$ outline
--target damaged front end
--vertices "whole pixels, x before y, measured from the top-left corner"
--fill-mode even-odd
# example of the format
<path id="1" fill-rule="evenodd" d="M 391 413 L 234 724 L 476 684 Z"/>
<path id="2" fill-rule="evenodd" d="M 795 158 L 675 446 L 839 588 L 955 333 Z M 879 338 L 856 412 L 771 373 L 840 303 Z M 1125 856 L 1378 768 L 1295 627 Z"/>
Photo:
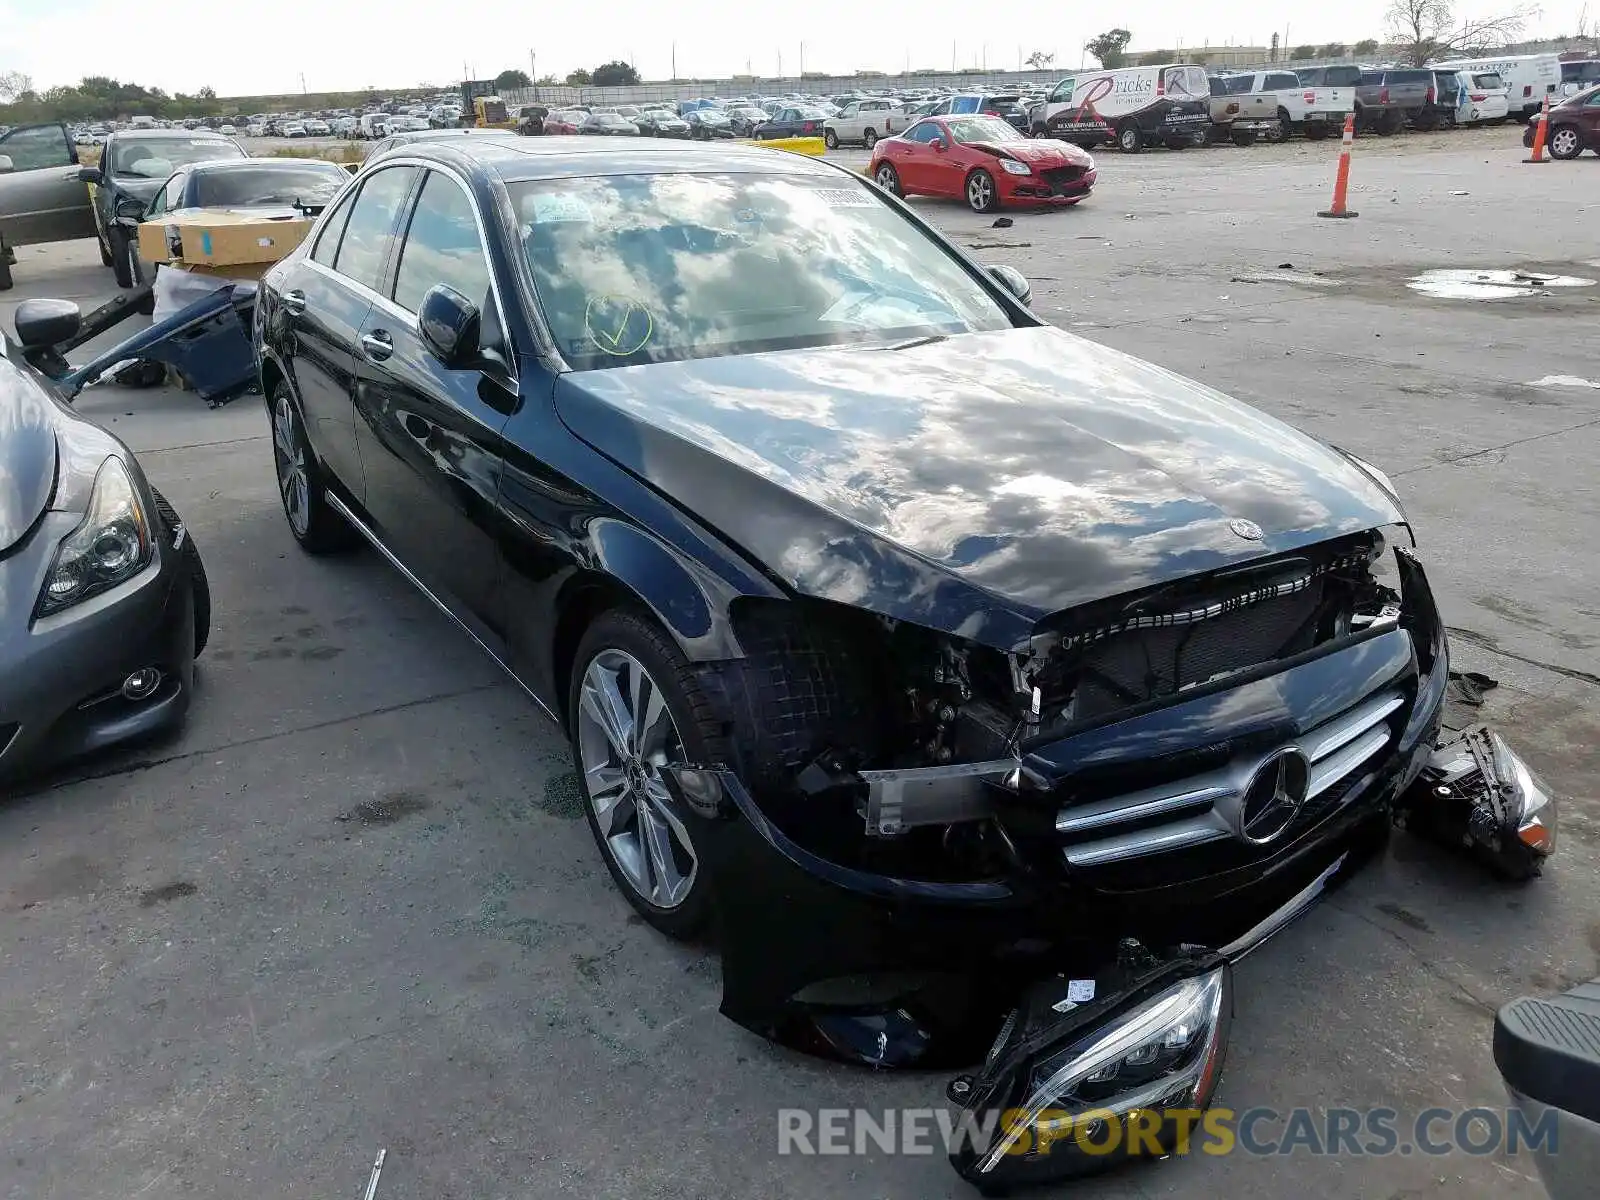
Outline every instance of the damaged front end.
<path id="1" fill-rule="evenodd" d="M 847 611 L 829 635 L 782 643 L 806 670 L 781 682 L 814 720 L 783 743 L 761 742 L 766 759 L 664 770 L 713 888 L 722 950 L 725 1016 L 792 1047 L 871 1067 L 985 1067 L 954 1082 L 951 1098 L 980 1116 L 997 1106 L 1032 1131 L 955 1157 L 958 1171 L 984 1188 L 1074 1173 L 1117 1156 L 1036 1152 L 1089 1111 L 1205 1107 L 1228 1037 L 1228 967 L 1361 867 L 1386 841 L 1398 800 L 1430 767 L 1449 675 L 1444 631 L 1419 560 L 1375 531 L 1044 619 L 1026 644 L 1006 652 Z M 709 667 L 704 681 L 741 707 L 759 710 L 745 682 Z M 865 690 L 876 703 L 841 707 L 837 696 Z"/>

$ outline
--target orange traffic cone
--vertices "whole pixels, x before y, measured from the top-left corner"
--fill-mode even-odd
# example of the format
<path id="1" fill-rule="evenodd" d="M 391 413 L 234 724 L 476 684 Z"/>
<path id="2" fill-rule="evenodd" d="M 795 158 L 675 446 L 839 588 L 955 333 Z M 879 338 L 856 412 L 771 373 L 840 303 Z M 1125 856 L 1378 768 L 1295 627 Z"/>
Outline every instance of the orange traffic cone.
<path id="1" fill-rule="evenodd" d="M 1544 158 L 1544 151 L 1548 127 L 1549 113 L 1549 96 L 1547 92 L 1540 113 L 1536 119 L 1537 123 L 1534 133 L 1531 157 L 1522 160 L 1526 163 L 1540 164 L 1549 161 Z"/>
<path id="2" fill-rule="evenodd" d="M 1329 218 L 1355 218 L 1360 214 L 1347 208 L 1347 193 L 1351 155 L 1354 137 L 1355 117 L 1353 112 L 1347 115 L 1343 130 L 1340 155 L 1335 182 L 1332 204 L 1329 210 L 1319 212 L 1317 216 Z"/>

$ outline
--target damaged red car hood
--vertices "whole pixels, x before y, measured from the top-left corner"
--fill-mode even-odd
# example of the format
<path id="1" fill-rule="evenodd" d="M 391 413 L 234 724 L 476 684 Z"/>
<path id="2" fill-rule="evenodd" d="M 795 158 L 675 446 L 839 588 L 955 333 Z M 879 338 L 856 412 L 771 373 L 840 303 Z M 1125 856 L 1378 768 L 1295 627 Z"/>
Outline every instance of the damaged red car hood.
<path id="1" fill-rule="evenodd" d="M 1000 646 L 1017 645 L 1046 613 L 1402 520 L 1394 499 L 1366 472 L 1322 442 L 1191 380 L 1057 329 L 1043 327 L 970 334 L 891 347 L 810 349 L 642 365 L 564 374 L 556 387 L 557 410 L 574 433 L 669 496 L 795 589 Z"/>
<path id="2" fill-rule="evenodd" d="M 1006 141 L 997 145 L 970 143 L 977 148 L 989 150 L 1033 165 L 1048 166 L 1078 164 L 1085 164 L 1090 161 L 1090 155 L 1074 147 L 1069 148 L 1065 143 L 1020 141 Z"/>

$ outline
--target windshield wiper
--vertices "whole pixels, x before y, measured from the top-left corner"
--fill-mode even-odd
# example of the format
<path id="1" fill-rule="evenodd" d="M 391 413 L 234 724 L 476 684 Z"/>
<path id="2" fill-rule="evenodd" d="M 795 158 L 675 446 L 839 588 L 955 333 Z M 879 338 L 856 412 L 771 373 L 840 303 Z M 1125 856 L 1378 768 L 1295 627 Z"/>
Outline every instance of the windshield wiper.
<path id="1" fill-rule="evenodd" d="M 948 340 L 949 335 L 943 334 L 930 334 L 879 348 L 886 351 L 900 351 L 937 343 Z"/>

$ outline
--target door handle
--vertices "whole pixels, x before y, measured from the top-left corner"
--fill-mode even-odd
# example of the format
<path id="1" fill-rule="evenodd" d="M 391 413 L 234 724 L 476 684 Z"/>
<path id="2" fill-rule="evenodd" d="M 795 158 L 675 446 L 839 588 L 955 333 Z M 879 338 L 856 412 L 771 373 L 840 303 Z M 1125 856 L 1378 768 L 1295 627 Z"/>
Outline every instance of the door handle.
<path id="1" fill-rule="evenodd" d="M 297 289 L 283 294 L 280 301 L 284 310 L 293 315 L 302 314 L 306 308 L 306 301 L 303 293 Z"/>
<path id="2" fill-rule="evenodd" d="M 365 356 L 371 361 L 382 361 L 388 359 L 392 354 L 394 349 L 391 337 L 385 330 L 375 330 L 369 333 L 362 334 L 359 340 Z"/>

